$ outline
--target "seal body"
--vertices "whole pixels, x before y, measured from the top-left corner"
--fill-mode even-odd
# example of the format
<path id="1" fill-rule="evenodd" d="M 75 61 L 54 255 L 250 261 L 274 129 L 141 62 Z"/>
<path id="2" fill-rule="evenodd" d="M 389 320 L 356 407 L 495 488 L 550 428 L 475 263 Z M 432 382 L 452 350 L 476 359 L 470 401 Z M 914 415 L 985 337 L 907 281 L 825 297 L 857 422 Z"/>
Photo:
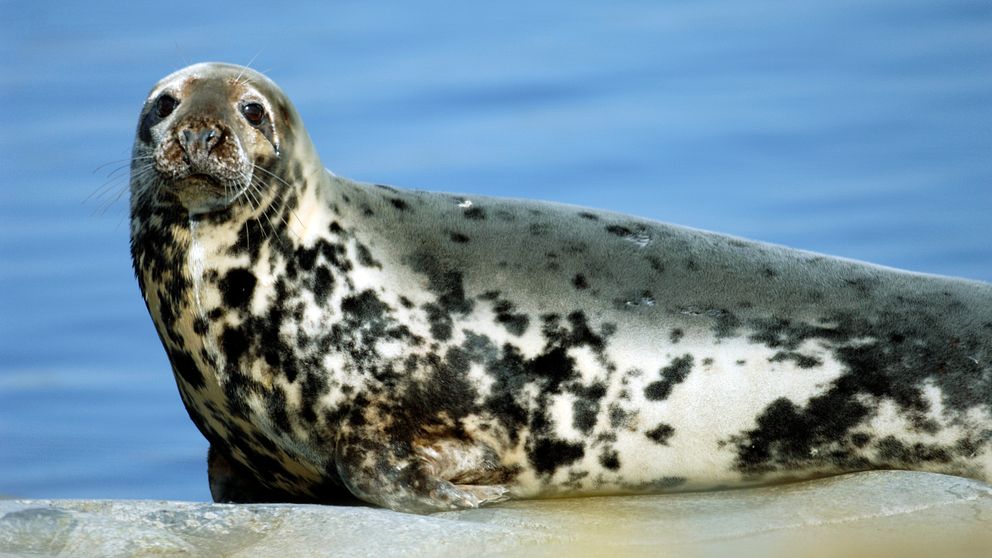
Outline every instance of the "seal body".
<path id="1" fill-rule="evenodd" d="M 332 502 L 347 495 L 394 509 L 419 512 L 468 507 L 512 497 L 702 489 L 740 486 L 879 468 L 920 469 L 989 480 L 992 473 L 992 285 L 905 272 L 610 213 L 554 204 L 412 191 L 353 182 L 326 172 L 289 100 L 271 81 L 250 69 L 201 63 L 171 75 L 155 86 L 142 112 L 132 163 L 132 251 L 136 274 L 190 416 L 211 444 L 210 483 L 216 500 Z"/>

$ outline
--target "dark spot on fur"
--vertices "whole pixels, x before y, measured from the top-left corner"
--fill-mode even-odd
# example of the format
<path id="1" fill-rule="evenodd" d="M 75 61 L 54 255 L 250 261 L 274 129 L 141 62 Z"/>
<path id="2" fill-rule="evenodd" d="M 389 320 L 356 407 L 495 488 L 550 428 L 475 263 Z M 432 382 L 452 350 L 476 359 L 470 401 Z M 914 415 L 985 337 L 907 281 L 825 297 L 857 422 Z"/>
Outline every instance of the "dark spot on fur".
<path id="1" fill-rule="evenodd" d="M 406 211 L 409 207 L 407 203 L 401 199 L 397 198 L 390 198 L 389 200 L 392 206 L 398 210 L 402 211 Z"/>
<path id="2" fill-rule="evenodd" d="M 654 271 L 658 273 L 662 273 L 666 270 L 664 264 L 659 257 L 650 255 L 645 257 Z"/>
<path id="3" fill-rule="evenodd" d="M 174 371 L 181 379 L 194 388 L 199 389 L 205 386 L 204 377 L 196 365 L 192 357 L 184 351 L 169 351 L 168 356 Z"/>
<path id="4" fill-rule="evenodd" d="M 463 234 L 456 232 L 450 232 L 450 238 L 452 242 L 459 243 L 467 243 L 471 240 L 469 237 Z"/>
<path id="5" fill-rule="evenodd" d="M 276 428 L 285 433 L 291 433 L 292 429 L 287 412 L 287 402 L 284 389 L 278 385 L 274 386 L 266 401 L 266 406 L 269 416 Z"/>
<path id="6" fill-rule="evenodd" d="M 323 305 L 326 301 L 332 290 L 334 282 L 333 277 L 328 267 L 321 265 L 314 271 L 313 288 L 314 299 L 318 304 Z"/>
<path id="7" fill-rule="evenodd" d="M 530 460 L 538 474 L 553 474 L 559 467 L 568 465 L 584 457 L 584 449 L 582 443 L 571 443 L 563 440 L 553 439 L 539 439 L 534 444 L 529 453 Z"/>
<path id="8" fill-rule="evenodd" d="M 345 313 L 354 316 L 359 324 L 367 324 L 379 321 L 388 310 L 388 306 L 380 300 L 371 289 L 367 289 L 356 295 L 349 296 L 344 298 L 341 303 L 341 310 Z"/>
<path id="9" fill-rule="evenodd" d="M 660 370 L 660 374 L 663 379 L 648 384 L 644 390 L 644 394 L 647 399 L 653 401 L 659 401 L 667 399 L 675 385 L 683 382 L 691 371 L 693 364 L 693 358 L 691 354 L 686 354 L 673 360 L 670 365 L 665 367 Z"/>
<path id="10" fill-rule="evenodd" d="M 432 334 L 438 340 L 445 341 L 451 338 L 453 331 L 453 316 L 457 314 L 464 315 L 469 313 L 474 306 L 473 301 L 466 299 L 463 283 L 463 276 L 460 271 L 447 269 L 431 254 L 420 254 L 412 258 L 412 268 L 417 272 L 427 275 L 429 288 L 436 296 L 436 301 L 424 304 L 423 308 L 427 314 Z"/>
<path id="11" fill-rule="evenodd" d="M 318 255 L 318 250 L 316 247 L 307 249 L 302 247 L 297 249 L 296 263 L 303 271 L 312 271 Z"/>
<path id="12" fill-rule="evenodd" d="M 465 210 L 463 214 L 465 218 L 473 220 L 484 220 L 486 217 L 485 211 L 479 207 L 472 207 Z"/>
<path id="13" fill-rule="evenodd" d="M 654 428 L 645 433 L 648 438 L 661 445 L 667 445 L 669 440 L 675 431 L 673 427 L 664 423 L 660 423 Z"/>
<path id="14" fill-rule="evenodd" d="M 516 215 L 510 211 L 505 209 L 500 209 L 495 212 L 496 217 L 501 220 L 511 222 L 516 220 Z"/>
<path id="15" fill-rule="evenodd" d="M 576 397 L 573 403 L 573 426 L 578 430 L 588 435 L 595 426 L 600 406 L 600 402 L 606 393 L 606 385 L 599 383 L 586 387 L 575 386 L 569 389 Z"/>
<path id="16" fill-rule="evenodd" d="M 504 326 L 511 334 L 519 336 L 525 332 L 529 324 L 529 318 L 526 314 L 520 313 L 514 313 L 515 305 L 508 301 L 504 300 L 497 300 L 493 307 L 496 317 L 496 322 Z"/>
<path id="17" fill-rule="evenodd" d="M 947 463 L 951 461 L 951 456 L 945 448 L 935 444 L 924 444 L 917 442 L 909 446 L 891 435 L 879 440 L 876 444 L 880 458 L 888 464 L 896 466 L 909 466 L 927 462 L 936 463 Z"/>
<path id="18" fill-rule="evenodd" d="M 593 221 L 598 221 L 599 217 L 596 215 L 592 213 L 588 212 L 581 212 L 577 214 L 584 219 L 585 219 Z"/>
<path id="19" fill-rule="evenodd" d="M 604 449 L 603 453 L 599 456 L 599 461 L 602 466 L 607 469 L 613 471 L 619 470 L 621 465 L 618 452 L 612 449 Z"/>
<path id="20" fill-rule="evenodd" d="M 550 392 L 557 392 L 561 383 L 571 378 L 574 373 L 574 362 L 572 358 L 568 356 L 565 349 L 561 347 L 555 347 L 546 352 L 539 355 L 533 360 L 533 370 L 538 376 L 546 379 L 548 386 Z"/>
<path id="21" fill-rule="evenodd" d="M 226 306 L 235 309 L 246 310 L 250 303 L 257 281 L 255 275 L 247 269 L 243 268 L 236 268 L 229 271 L 220 282 L 219 286 L 221 291 L 223 301 Z"/>
<path id="22" fill-rule="evenodd" d="M 796 467 L 802 464 L 828 459 L 832 466 L 854 469 L 866 466 L 867 462 L 842 450 L 834 455 L 819 456 L 813 449 L 819 445 L 834 444 L 843 440 L 848 429 L 869 416 L 871 410 L 858 401 L 829 393 L 811 399 L 806 410 L 802 409 L 786 398 L 779 398 L 769 405 L 757 419 L 757 427 L 738 441 L 738 466 L 743 472 L 756 473 L 771 470 L 771 463 L 776 462 Z"/>
<path id="23" fill-rule="evenodd" d="M 357 259 L 362 266 L 369 267 L 382 268 L 381 263 L 374 259 L 371 252 L 367 246 L 361 243 L 357 243 L 356 248 Z"/>
<path id="24" fill-rule="evenodd" d="M 855 447 L 860 448 L 864 447 L 871 441 L 872 437 L 865 433 L 858 432 L 851 435 L 851 442 Z"/>
<path id="25" fill-rule="evenodd" d="M 823 364 L 819 359 L 796 352 L 792 351 L 780 351 L 770 358 L 769 357 L 769 362 L 783 362 L 787 360 L 791 360 L 798 366 L 805 369 L 817 367 Z"/>
<path id="26" fill-rule="evenodd" d="M 724 309 L 711 309 L 705 314 L 715 319 L 714 332 L 717 338 L 725 338 L 733 336 L 737 330 L 742 324 L 736 315 Z"/>
<path id="27" fill-rule="evenodd" d="M 633 235 L 633 231 L 626 227 L 618 225 L 609 225 L 605 227 L 606 231 L 611 234 L 622 237 L 627 237 Z"/>
<path id="28" fill-rule="evenodd" d="M 629 427 L 632 414 L 624 410 L 623 408 L 616 404 L 611 404 L 608 409 L 608 415 L 611 428 L 624 428 Z"/>
<path id="29" fill-rule="evenodd" d="M 529 233 L 533 236 L 546 236 L 551 230 L 551 225 L 547 223 L 531 223 L 528 227 Z"/>
<path id="30" fill-rule="evenodd" d="M 229 365 L 233 365 L 246 353 L 249 347 L 248 340 L 244 333 L 240 328 L 228 327 L 224 331 L 221 337 L 221 346 Z"/>
<path id="31" fill-rule="evenodd" d="M 844 373 L 801 407 L 786 400 L 777 400 L 762 413 L 755 428 L 731 439 L 738 447 L 738 468 L 743 472 L 757 474 L 784 467 L 821 466 L 826 463 L 834 469 L 909 465 L 915 460 L 943 464 L 957 447 L 912 447 L 896 440 L 885 442 L 880 449 L 889 452 L 881 463 L 871 463 L 863 452 L 857 452 L 858 444 L 866 443 L 856 430 L 874 413 L 874 401 L 890 400 L 915 429 L 924 432 L 939 426 L 926 419 L 929 405 L 922 392 L 926 382 L 931 381 L 941 390 L 944 405 L 950 409 L 963 410 L 976 406 L 989 407 L 988 394 L 992 384 L 984 380 L 976 384 L 977 365 L 971 356 L 988 341 L 947 324 L 947 314 L 960 313 L 954 307 L 955 300 L 927 300 L 918 304 L 904 296 L 897 310 L 871 312 L 870 308 L 856 314 L 834 314 L 812 323 L 783 320 L 756 320 L 748 325 L 754 331 L 751 340 L 785 352 L 795 352 L 805 341 L 814 340 L 827 349 L 844 366 Z M 977 444 L 986 447 L 990 441 L 984 440 Z"/>
<path id="32" fill-rule="evenodd" d="M 585 276 L 581 273 L 577 273 L 573 278 L 572 282 L 573 286 L 577 289 L 588 289 L 589 285 Z"/>
<path id="33" fill-rule="evenodd" d="M 672 344 L 677 344 L 684 336 L 684 331 L 680 328 L 674 328 L 670 331 L 669 338 Z"/>

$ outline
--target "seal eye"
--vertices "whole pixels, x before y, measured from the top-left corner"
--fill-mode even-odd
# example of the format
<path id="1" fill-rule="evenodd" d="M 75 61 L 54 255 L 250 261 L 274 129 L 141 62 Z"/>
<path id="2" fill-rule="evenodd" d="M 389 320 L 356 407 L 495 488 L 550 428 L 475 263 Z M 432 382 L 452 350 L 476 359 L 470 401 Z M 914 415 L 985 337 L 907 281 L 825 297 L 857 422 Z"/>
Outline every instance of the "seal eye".
<path id="1" fill-rule="evenodd" d="M 156 114 L 160 119 L 168 117 L 175 109 L 179 102 L 173 97 L 167 94 L 163 94 L 158 100 L 156 110 Z"/>
<path id="2" fill-rule="evenodd" d="M 262 124 L 265 118 L 265 111 L 262 105 L 258 103 L 248 103 L 243 106 L 241 110 L 247 121 L 253 126 L 258 126 Z"/>

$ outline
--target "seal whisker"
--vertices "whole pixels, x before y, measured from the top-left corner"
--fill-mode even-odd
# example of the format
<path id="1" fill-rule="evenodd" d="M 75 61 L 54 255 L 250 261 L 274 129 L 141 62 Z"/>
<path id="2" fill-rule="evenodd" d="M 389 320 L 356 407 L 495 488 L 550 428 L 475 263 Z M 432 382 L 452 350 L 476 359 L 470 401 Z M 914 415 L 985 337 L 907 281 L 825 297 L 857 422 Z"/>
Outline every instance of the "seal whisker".
<path id="1" fill-rule="evenodd" d="M 265 191 L 275 191 L 274 197 L 265 209 L 265 213 L 273 233 L 275 235 L 275 229 L 270 212 L 275 212 L 277 217 L 282 225 L 286 229 L 287 233 L 298 237 L 297 233 L 289 225 L 284 215 L 279 212 L 278 209 L 285 206 L 285 194 L 293 189 L 287 182 L 277 175 L 260 166 L 255 165 L 252 170 L 258 170 L 267 177 L 274 179 L 286 187 L 273 189 L 271 185 L 264 182 L 264 177 L 258 174 L 253 172 L 253 184 L 259 197 L 262 197 Z M 302 225 L 302 223 L 297 216 L 297 221 Z M 295 216 L 295 212 L 289 210 Z"/>
<path id="2" fill-rule="evenodd" d="M 115 204 L 119 201 L 128 190 L 128 188 L 122 188 L 110 201 L 106 203 L 102 210 L 103 213 L 105 213 Z"/>
<path id="3" fill-rule="evenodd" d="M 259 49 L 256 53 L 249 61 L 241 70 L 234 80 L 236 83 L 240 83 L 240 80 L 251 67 L 251 66 L 261 53 L 263 52 L 264 48 L 263 49 Z M 251 82 L 246 80 L 246 84 Z"/>
<path id="4" fill-rule="evenodd" d="M 270 211 L 274 204 L 271 202 L 263 209 L 261 200 L 262 192 L 259 183 L 253 181 L 252 188 L 255 192 L 254 194 L 259 200 L 258 206 L 260 215 L 264 216 L 269 226 L 269 231 L 266 235 L 266 241 L 277 235 L 275 224 L 273 223 Z"/>
<path id="5" fill-rule="evenodd" d="M 274 179 L 286 187 L 286 191 L 294 189 L 293 187 L 280 177 L 270 171 L 261 167 L 256 167 L 261 171 L 270 177 Z M 303 223 L 292 209 L 288 209 L 289 213 L 294 217 L 299 225 L 303 228 L 306 226 Z M 284 218 L 283 223 L 288 225 Z"/>
<path id="6" fill-rule="evenodd" d="M 294 211 L 286 206 L 286 197 L 290 190 L 286 189 L 276 189 L 276 197 L 271 206 L 281 224 L 288 234 L 300 238 L 297 232 L 291 227 L 285 215 L 281 210 L 284 209 L 295 217 L 298 223 L 302 226 L 302 221 L 296 216 Z"/>
<path id="7" fill-rule="evenodd" d="M 116 182 L 127 179 L 127 175 L 110 175 L 102 184 L 97 187 L 88 195 L 83 199 L 81 203 L 85 203 L 95 197 L 98 199 L 103 197 L 108 191 L 112 190 Z M 131 173 L 135 175 L 139 175 L 154 166 L 154 165 L 150 163 L 135 168 Z"/>
<path id="8" fill-rule="evenodd" d="M 254 169 L 260 171 L 278 182 L 287 188 L 292 189 L 291 185 L 279 176 L 263 167 L 257 166 Z"/>
<path id="9" fill-rule="evenodd" d="M 90 216 L 103 215 L 120 200 L 129 189 L 129 183 L 126 179 L 126 176 L 119 176 L 107 181 L 84 198 L 80 203 L 84 204 L 94 201 L 100 201 L 100 205 L 96 207 L 91 211 Z M 140 181 L 151 169 L 143 169 L 134 173 L 134 176 Z M 113 193 L 116 188 L 116 194 Z"/>
<path id="10" fill-rule="evenodd" d="M 252 218 L 257 222 L 264 235 L 263 241 L 267 241 L 270 237 L 269 233 L 265 231 L 265 228 L 261 220 L 261 215 L 265 213 L 263 207 L 261 191 L 257 183 L 258 176 L 254 171 L 259 168 L 255 163 L 252 163 L 252 167 L 250 172 L 246 172 L 244 176 L 246 182 L 243 193 L 251 209 Z M 275 230 L 268 215 L 265 214 L 273 235 Z"/>
<path id="11" fill-rule="evenodd" d="M 139 155 L 124 159 L 120 159 L 109 161 L 98 166 L 92 171 L 93 175 L 97 173 L 108 166 L 116 164 L 122 164 L 125 168 L 131 165 L 132 161 L 152 159 L 155 157 L 148 155 L 147 156 Z"/>
<path id="12" fill-rule="evenodd" d="M 252 183 L 255 166 L 253 162 L 252 167 L 252 172 L 243 174 L 241 178 L 245 181 L 245 185 L 235 198 L 239 203 L 247 205 L 249 214 L 253 217 L 250 218 L 261 225 L 257 215 L 261 202 L 257 199 L 252 191 Z M 250 242 L 251 228 L 246 226 L 245 231 L 246 243 L 249 253 L 251 252 Z M 264 243 L 267 239 L 264 234 L 264 228 L 262 242 Z"/>
<path id="13" fill-rule="evenodd" d="M 113 179 L 106 181 L 96 188 L 79 202 L 85 205 L 88 201 L 101 199 L 109 192 L 119 186 L 126 190 L 129 182 L 123 177 L 116 177 Z"/>

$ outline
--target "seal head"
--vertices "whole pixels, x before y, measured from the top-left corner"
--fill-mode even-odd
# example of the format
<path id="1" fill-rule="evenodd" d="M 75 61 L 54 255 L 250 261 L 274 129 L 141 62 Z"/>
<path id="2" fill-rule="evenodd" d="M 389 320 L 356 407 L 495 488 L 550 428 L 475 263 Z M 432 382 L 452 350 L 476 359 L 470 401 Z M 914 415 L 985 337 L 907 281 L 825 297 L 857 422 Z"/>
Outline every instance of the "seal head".
<path id="1" fill-rule="evenodd" d="M 168 202 L 177 201 L 192 214 L 208 213 L 226 208 L 252 188 L 259 190 L 264 181 L 258 180 L 258 174 L 272 169 L 280 158 L 282 142 L 295 135 L 294 130 L 301 129 L 298 116 L 279 88 L 266 77 L 238 66 L 212 63 L 205 63 L 192 66 L 166 77 L 153 88 L 142 109 L 133 156 L 140 172 L 149 174 L 155 179 L 143 182 L 151 185 L 151 192 L 136 192 L 139 199 L 147 195 L 171 197 Z"/>

